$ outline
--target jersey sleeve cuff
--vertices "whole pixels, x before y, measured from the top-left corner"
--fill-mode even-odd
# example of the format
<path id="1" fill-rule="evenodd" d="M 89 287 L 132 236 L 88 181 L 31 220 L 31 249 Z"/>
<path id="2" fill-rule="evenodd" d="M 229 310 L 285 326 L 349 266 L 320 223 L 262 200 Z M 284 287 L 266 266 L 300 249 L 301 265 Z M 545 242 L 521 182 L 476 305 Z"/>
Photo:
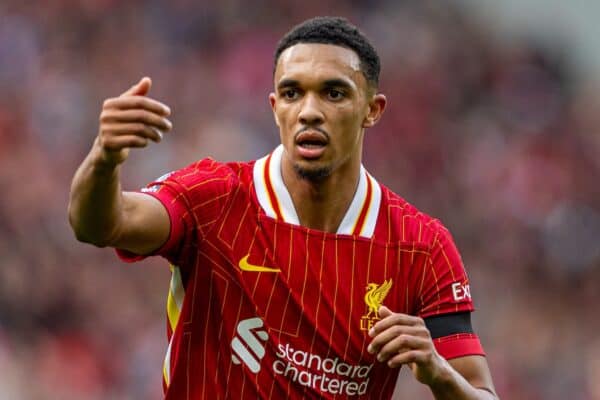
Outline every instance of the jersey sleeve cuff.
<path id="1" fill-rule="evenodd" d="M 470 355 L 480 355 L 485 356 L 485 353 L 477 335 L 470 333 L 461 333 L 455 334 L 438 338 L 433 340 L 435 346 L 438 353 L 446 359 L 450 359 Z"/>

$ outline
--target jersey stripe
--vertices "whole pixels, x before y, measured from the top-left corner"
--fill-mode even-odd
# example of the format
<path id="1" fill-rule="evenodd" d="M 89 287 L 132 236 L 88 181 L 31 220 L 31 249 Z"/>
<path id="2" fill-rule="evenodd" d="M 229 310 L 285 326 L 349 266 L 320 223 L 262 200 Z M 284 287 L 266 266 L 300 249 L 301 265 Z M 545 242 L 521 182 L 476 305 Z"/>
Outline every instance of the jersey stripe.
<path id="1" fill-rule="evenodd" d="M 253 168 L 253 174 L 254 192 L 262 209 L 266 215 L 272 218 L 277 218 L 275 211 L 271 203 L 266 185 L 265 176 L 265 165 L 267 161 L 271 154 L 257 160 Z"/>
<path id="2" fill-rule="evenodd" d="M 170 269 L 172 274 L 170 284 L 167 300 L 167 315 L 169 323 L 169 333 L 170 331 L 169 344 L 163 365 L 163 378 L 165 387 L 168 387 L 170 383 L 171 365 L 171 349 L 173 341 L 173 334 L 178 324 L 183 304 L 185 294 L 185 290 L 182 282 L 180 270 L 177 266 L 170 264 Z"/>
<path id="3" fill-rule="evenodd" d="M 367 181 L 367 188 L 364 202 L 361 210 L 358 217 L 355 222 L 352 232 L 353 235 L 357 235 L 361 233 L 367 214 L 371 204 L 372 190 L 372 184 L 370 179 L 366 179 Z"/>
<path id="4" fill-rule="evenodd" d="M 277 218 L 278 219 L 283 220 L 278 200 L 272 185 L 269 172 L 270 172 L 270 165 L 272 154 L 267 157 L 264 168 L 263 174 L 263 178 L 265 186 L 267 190 L 268 195 L 268 199 L 273 210 Z"/>
<path id="5" fill-rule="evenodd" d="M 365 171 L 367 179 L 370 183 L 371 191 L 371 199 L 366 203 L 367 210 L 362 228 L 359 234 L 360 236 L 370 238 L 373 236 L 378 218 L 380 210 L 382 194 L 381 188 L 379 184 L 369 173 Z"/>
<path id="6" fill-rule="evenodd" d="M 169 344 L 166 352 L 165 359 L 163 365 L 163 385 L 165 389 L 169 386 L 171 378 L 171 350 L 174 336 L 172 336 L 169 342 Z"/>
<path id="7" fill-rule="evenodd" d="M 299 219 L 292 199 L 283 180 L 282 171 L 282 163 L 284 150 L 283 146 L 279 146 L 272 152 L 271 161 L 268 170 L 269 182 L 272 187 L 284 221 L 294 225 L 300 225 Z"/>
<path id="8" fill-rule="evenodd" d="M 167 313 L 170 325 L 171 331 L 174 332 L 182 309 L 185 292 L 183 286 L 179 268 L 171 264 L 170 269 L 172 274 L 170 284 L 167 301 Z"/>
<path id="9" fill-rule="evenodd" d="M 380 209 L 382 192 L 379 183 L 361 166 L 361 172 L 355 196 L 338 230 L 337 234 L 357 235 L 368 238 L 373 236 Z"/>

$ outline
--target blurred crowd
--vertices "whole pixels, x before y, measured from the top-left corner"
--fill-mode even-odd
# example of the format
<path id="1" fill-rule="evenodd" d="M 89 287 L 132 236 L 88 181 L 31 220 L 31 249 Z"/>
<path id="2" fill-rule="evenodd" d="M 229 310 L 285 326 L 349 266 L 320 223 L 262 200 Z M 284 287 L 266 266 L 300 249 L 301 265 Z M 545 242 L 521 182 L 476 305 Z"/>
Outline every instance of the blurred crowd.
<path id="1" fill-rule="evenodd" d="M 344 15 L 363 29 L 372 40 L 382 57 L 381 91 L 387 95 L 389 107 L 379 125 L 367 132 L 364 163 L 374 176 L 421 209 L 441 219 L 452 231 L 469 273 L 475 304 L 474 324 L 486 350 L 499 394 L 510 400 L 600 399 L 600 323 L 596 307 L 600 300 L 600 100 L 598 83 L 579 79 L 569 53 L 568 42 L 508 41 L 492 36 L 485 23 L 452 2 L 416 1 L 321 1 L 283 2 L 264 0 L 255 2 L 174 0 L 170 1 L 62 0 L 43 2 L 3 0 L 0 6 L 0 191 L 0 314 L 0 397 L 8 399 L 156 399 L 161 397 L 161 366 L 166 343 L 165 304 L 169 275 L 166 263 L 158 258 L 133 265 L 121 264 L 112 251 L 78 243 L 69 228 L 66 211 L 71 177 L 93 143 L 102 100 L 119 94 L 146 74 L 154 80 L 151 95 L 171 106 L 174 131 L 161 144 L 133 153 L 123 168 L 125 189 L 136 189 L 157 176 L 208 155 L 220 160 L 254 159 L 265 154 L 279 142 L 266 96 L 272 88 L 272 55 L 278 39 L 294 24 L 314 15 Z M 431 398 L 404 370 L 398 384 L 402 398 Z"/>

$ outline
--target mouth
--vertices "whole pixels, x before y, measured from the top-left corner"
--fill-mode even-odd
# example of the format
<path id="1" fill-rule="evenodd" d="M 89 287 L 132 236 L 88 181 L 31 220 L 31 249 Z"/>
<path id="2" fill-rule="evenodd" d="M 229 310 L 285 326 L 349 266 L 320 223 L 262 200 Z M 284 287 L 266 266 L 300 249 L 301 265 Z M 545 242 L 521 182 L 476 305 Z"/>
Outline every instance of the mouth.
<path id="1" fill-rule="evenodd" d="M 298 152 L 303 158 L 310 159 L 318 158 L 321 156 L 329 142 L 327 134 L 319 130 L 304 130 L 297 134 L 295 138 L 295 142 Z"/>

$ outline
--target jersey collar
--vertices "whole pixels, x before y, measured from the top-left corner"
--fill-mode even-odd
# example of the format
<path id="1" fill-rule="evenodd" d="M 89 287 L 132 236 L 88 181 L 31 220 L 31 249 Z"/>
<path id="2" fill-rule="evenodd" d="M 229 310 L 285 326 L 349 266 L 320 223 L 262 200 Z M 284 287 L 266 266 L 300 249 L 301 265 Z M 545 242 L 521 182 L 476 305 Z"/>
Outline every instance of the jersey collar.
<path id="1" fill-rule="evenodd" d="M 298 217 L 291 197 L 283 181 L 281 170 L 281 161 L 283 153 L 283 146 L 279 145 L 272 153 L 256 161 L 253 170 L 253 176 L 255 191 L 260 205 L 267 216 L 295 225 L 300 225 Z M 351 203 L 336 233 L 350 235 L 357 235 L 369 238 L 373 236 L 381 202 L 381 188 L 377 181 L 361 166 L 358 187 Z"/>

